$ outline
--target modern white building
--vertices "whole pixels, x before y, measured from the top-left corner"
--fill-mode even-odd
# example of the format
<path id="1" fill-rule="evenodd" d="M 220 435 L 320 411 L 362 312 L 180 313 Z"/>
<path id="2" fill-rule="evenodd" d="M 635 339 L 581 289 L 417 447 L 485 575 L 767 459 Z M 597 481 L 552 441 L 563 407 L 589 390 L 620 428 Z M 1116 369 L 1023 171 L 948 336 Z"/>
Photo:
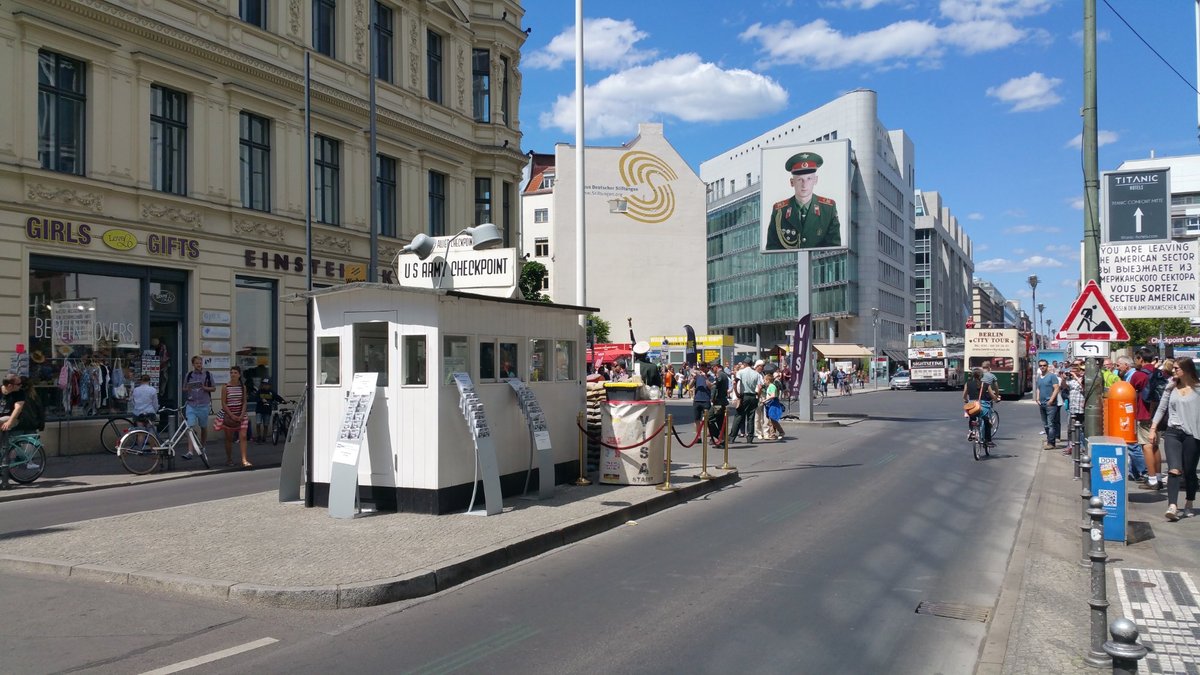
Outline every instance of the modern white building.
<path id="1" fill-rule="evenodd" d="M 629 317 L 638 336 L 679 334 L 687 323 L 699 334 L 707 332 L 705 248 L 705 185 L 664 137 L 662 124 L 642 123 L 637 136 L 621 146 L 585 148 L 585 305 L 600 308 L 600 316 L 612 325 L 612 339 L 623 338 Z M 533 153 L 529 180 L 522 190 L 522 250 L 533 260 L 544 264 L 549 272 L 545 292 L 555 303 L 576 304 L 576 193 L 575 146 L 558 143 L 553 156 Z"/>
<path id="2" fill-rule="evenodd" d="M 872 346 L 876 339 L 872 308 L 879 309 L 878 348 L 904 354 L 906 335 L 914 327 L 913 270 L 915 153 L 913 143 L 903 131 L 888 129 L 877 117 L 877 93 L 864 89 L 853 91 L 701 163 L 701 176 L 708 188 L 709 331 L 733 334 L 738 343 L 757 344 L 764 350 L 786 341 L 785 331 L 792 329 L 797 319 L 810 310 L 797 295 L 798 274 L 810 274 L 815 341 Z M 799 271 L 795 256 L 760 253 L 762 149 L 785 147 L 848 138 L 851 150 L 851 204 L 837 206 L 841 218 L 850 218 L 850 240 L 845 250 L 812 251 L 810 269 Z"/>
<path id="3" fill-rule="evenodd" d="M 914 289 L 915 305 L 915 326 L 917 330 L 940 330 L 962 336 L 966 320 L 973 315 L 971 289 L 974 269 L 971 239 L 937 191 L 918 191 L 914 195 L 915 213 Z"/>

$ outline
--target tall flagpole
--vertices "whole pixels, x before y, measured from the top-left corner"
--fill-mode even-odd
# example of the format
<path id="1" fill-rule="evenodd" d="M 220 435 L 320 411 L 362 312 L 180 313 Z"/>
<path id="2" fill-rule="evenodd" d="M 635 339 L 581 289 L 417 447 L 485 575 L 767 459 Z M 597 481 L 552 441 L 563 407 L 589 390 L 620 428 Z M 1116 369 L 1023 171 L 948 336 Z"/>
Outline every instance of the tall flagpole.
<path id="1" fill-rule="evenodd" d="M 306 350 L 305 398 L 307 410 L 302 413 L 306 415 L 307 442 L 305 448 L 305 506 L 310 508 L 315 505 L 313 470 L 313 451 L 315 436 L 313 417 L 313 404 L 314 394 L 312 382 L 315 369 L 315 361 L 313 352 L 315 340 L 314 310 L 315 300 L 309 295 L 306 300 L 308 344 Z M 304 62 L 304 117 L 306 184 L 305 224 L 306 252 L 305 257 L 306 289 L 311 293 L 313 289 L 312 258 L 312 147 L 311 120 L 311 52 L 306 50 Z"/>
<path id="2" fill-rule="evenodd" d="M 575 36 L 576 40 L 575 51 L 576 124 L 575 145 L 576 149 L 575 158 L 576 184 L 575 196 L 576 208 L 576 306 L 586 306 L 586 260 L 584 190 L 584 92 L 583 62 L 584 56 L 583 33 L 583 7 L 582 0 L 575 0 Z M 586 316 L 581 319 L 586 321 Z"/>
<path id="3" fill-rule="evenodd" d="M 369 205 L 370 211 L 369 262 L 366 281 L 373 282 L 378 281 L 378 235 L 380 223 L 378 221 L 378 174 L 376 115 L 376 91 L 377 19 L 376 10 L 373 2 L 371 12 L 369 43 L 369 152 L 370 176 Z"/>

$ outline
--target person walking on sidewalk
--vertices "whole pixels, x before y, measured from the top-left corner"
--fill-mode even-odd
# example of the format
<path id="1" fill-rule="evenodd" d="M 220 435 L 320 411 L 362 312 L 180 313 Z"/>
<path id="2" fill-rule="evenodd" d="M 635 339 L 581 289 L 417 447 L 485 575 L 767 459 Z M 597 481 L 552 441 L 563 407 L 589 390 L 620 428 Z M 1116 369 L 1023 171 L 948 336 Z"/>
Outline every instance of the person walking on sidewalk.
<path id="1" fill-rule="evenodd" d="M 738 402 L 737 411 L 729 431 L 731 438 L 736 438 L 739 432 L 743 427 L 747 443 L 753 443 L 755 432 L 755 416 L 759 404 L 758 394 L 762 381 L 762 375 L 755 369 L 747 364 L 737 371 L 734 378 Z"/>
<path id="2" fill-rule="evenodd" d="M 1035 393 L 1041 419 L 1046 435 L 1045 449 L 1055 449 L 1059 433 L 1060 408 L 1058 401 L 1061 383 L 1057 375 L 1049 370 L 1048 361 L 1040 360 L 1038 365 L 1039 369 L 1039 376 L 1036 382 Z"/>
<path id="3" fill-rule="evenodd" d="M 1195 390 L 1199 383 L 1195 363 L 1190 359 L 1183 358 L 1173 365 L 1174 377 L 1165 390 L 1151 422 L 1149 437 L 1152 444 L 1157 440 L 1159 422 L 1166 418 L 1166 427 L 1162 433 L 1164 454 L 1168 465 L 1167 485 L 1168 507 L 1164 517 L 1168 520 L 1173 521 L 1194 515 L 1193 508 L 1198 486 L 1197 467 L 1200 462 L 1200 450 L 1197 439 L 1200 432 L 1200 394 Z M 1181 477 L 1184 483 L 1186 500 L 1181 511 L 1178 507 L 1179 485 Z"/>
<path id="4" fill-rule="evenodd" d="M 187 373 L 184 382 L 185 408 L 185 419 L 190 426 L 199 429 L 201 445 L 205 445 L 207 441 L 208 417 L 212 402 L 211 395 L 216 389 L 211 375 L 203 366 L 203 360 L 201 356 L 193 356 L 191 360 L 192 370 Z"/>
<path id="5" fill-rule="evenodd" d="M 222 389 L 222 409 L 224 416 L 221 425 L 225 434 L 225 452 L 227 459 L 227 466 L 237 466 L 233 459 L 232 450 L 232 444 L 235 436 L 239 438 L 241 455 L 241 466 L 247 468 L 252 466 L 247 457 L 247 438 L 249 431 L 249 416 L 247 412 L 247 393 L 246 388 L 242 381 L 242 373 L 240 367 L 234 365 L 230 370 L 230 380 Z"/>

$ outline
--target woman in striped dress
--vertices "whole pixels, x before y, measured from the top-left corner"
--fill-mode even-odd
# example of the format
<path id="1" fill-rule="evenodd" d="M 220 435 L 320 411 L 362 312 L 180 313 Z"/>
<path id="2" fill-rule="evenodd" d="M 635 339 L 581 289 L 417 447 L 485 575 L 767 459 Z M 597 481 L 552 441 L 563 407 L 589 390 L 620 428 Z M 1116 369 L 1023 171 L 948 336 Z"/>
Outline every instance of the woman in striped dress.
<path id="1" fill-rule="evenodd" d="M 240 367 L 234 365 L 230 370 L 230 380 L 222 389 L 222 406 L 224 414 L 222 425 L 225 435 L 225 450 L 227 458 L 227 466 L 237 466 L 233 459 L 232 452 L 232 443 L 236 434 L 239 438 L 241 457 L 241 466 L 247 468 L 252 466 L 247 457 L 247 437 L 249 425 L 249 416 L 247 412 L 247 392 L 242 380 L 242 375 Z"/>

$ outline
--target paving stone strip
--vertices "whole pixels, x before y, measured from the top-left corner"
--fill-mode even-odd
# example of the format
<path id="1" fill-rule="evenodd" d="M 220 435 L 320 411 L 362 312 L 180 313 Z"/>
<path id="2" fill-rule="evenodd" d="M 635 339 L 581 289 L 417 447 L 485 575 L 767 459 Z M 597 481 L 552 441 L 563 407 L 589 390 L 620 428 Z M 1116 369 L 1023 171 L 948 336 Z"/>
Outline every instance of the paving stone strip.
<path id="1" fill-rule="evenodd" d="M 1131 619 L 1139 628 L 1141 642 L 1150 652 L 1141 664 L 1143 672 L 1173 675 L 1197 675 L 1200 671 L 1200 592 L 1189 574 L 1181 571 L 1120 568 L 1113 570 L 1116 588 L 1126 617 Z"/>

